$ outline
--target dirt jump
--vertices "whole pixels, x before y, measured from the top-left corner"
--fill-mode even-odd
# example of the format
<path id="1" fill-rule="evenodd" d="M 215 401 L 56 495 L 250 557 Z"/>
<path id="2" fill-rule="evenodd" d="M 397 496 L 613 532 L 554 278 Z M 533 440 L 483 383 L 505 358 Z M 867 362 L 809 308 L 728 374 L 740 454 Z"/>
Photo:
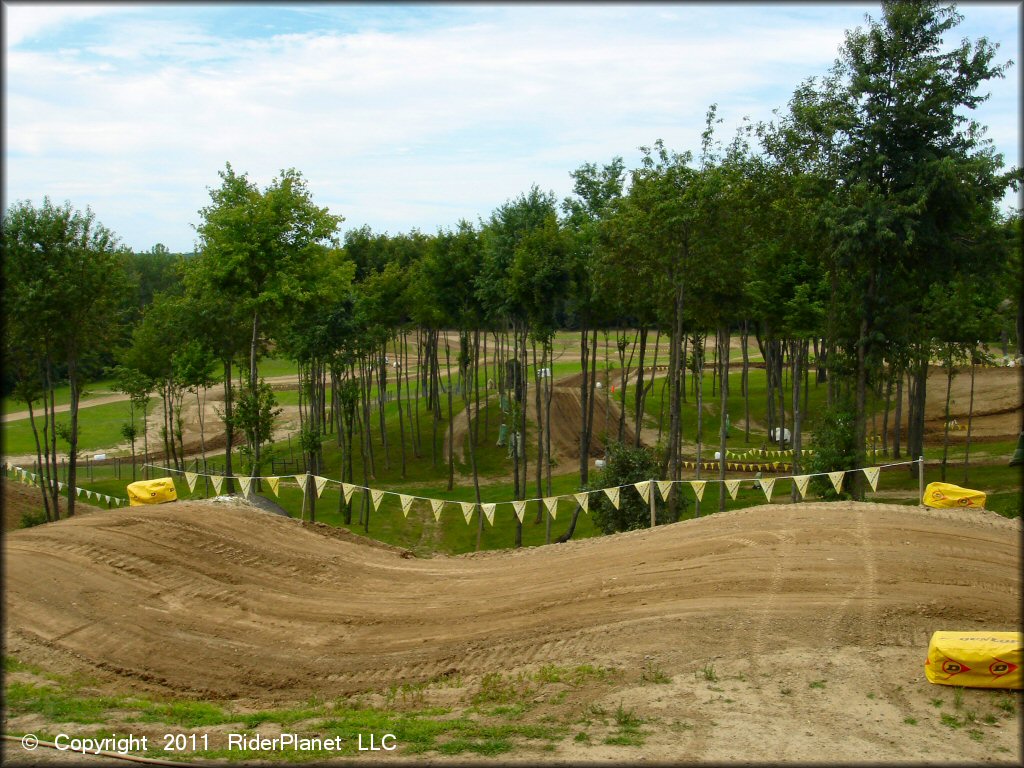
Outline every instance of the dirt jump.
<path id="1" fill-rule="evenodd" d="M 869 503 L 812 503 L 760 506 L 642 531 L 531 549 L 417 559 L 395 548 L 244 507 L 204 502 L 182 502 L 149 508 L 121 508 L 7 534 L 4 543 L 6 653 L 59 673 L 84 673 L 110 690 L 245 701 L 253 707 L 350 694 L 456 675 L 465 680 L 549 664 L 611 666 L 624 674 L 615 688 L 590 691 L 593 707 L 626 707 L 653 721 L 685 725 L 654 729 L 642 751 L 644 759 L 665 761 L 1020 762 L 1019 717 L 988 729 L 983 742 L 957 736 L 955 749 L 937 748 L 952 737 L 929 701 L 951 690 L 925 682 L 923 664 L 930 634 L 943 629 L 1014 630 L 1021 622 L 1021 523 L 981 510 L 939 510 Z M 639 753 L 566 741 L 555 750 L 530 760 L 614 760 Z M 670 679 L 646 685 L 641 670 L 654 666 Z"/>

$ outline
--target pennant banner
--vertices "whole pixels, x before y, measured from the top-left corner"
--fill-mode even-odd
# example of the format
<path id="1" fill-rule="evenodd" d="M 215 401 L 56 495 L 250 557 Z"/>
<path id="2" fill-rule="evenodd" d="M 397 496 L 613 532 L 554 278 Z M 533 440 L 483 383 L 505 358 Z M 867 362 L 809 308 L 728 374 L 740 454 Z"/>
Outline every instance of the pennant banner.
<path id="1" fill-rule="evenodd" d="M 589 492 L 580 492 L 575 494 L 574 493 L 574 497 L 581 508 L 582 508 L 584 512 L 589 514 Z"/>
<path id="2" fill-rule="evenodd" d="M 544 498 L 544 503 L 547 509 L 553 520 L 557 518 L 557 506 L 559 497 L 548 497 Z"/>
<path id="3" fill-rule="evenodd" d="M 635 483 L 634 486 L 639 493 L 644 502 L 648 504 L 650 503 L 651 481 L 642 481 L 644 482 Z"/>
<path id="4" fill-rule="evenodd" d="M 371 498 L 373 505 L 374 510 L 378 511 L 382 499 L 384 495 L 383 491 L 375 489 L 371 489 Z"/>
<path id="5" fill-rule="evenodd" d="M 667 501 L 674 481 L 668 481 L 657 481 L 657 487 L 663 501 Z"/>
<path id="6" fill-rule="evenodd" d="M 243 497 L 248 497 L 252 481 L 251 477 L 244 476 L 238 478 L 239 483 L 242 493 Z"/>
<path id="7" fill-rule="evenodd" d="M 693 489 L 695 494 L 698 501 L 702 501 L 703 494 L 706 486 L 706 481 L 690 481 L 691 486 Z"/>
<path id="8" fill-rule="evenodd" d="M 484 515 L 490 525 L 491 523 L 492 527 L 494 523 L 494 513 L 496 505 L 495 503 L 485 503 L 481 505 Z"/>
<path id="9" fill-rule="evenodd" d="M 802 475 L 793 477 L 793 481 L 801 498 L 805 498 L 807 494 L 807 490 L 810 478 L 810 475 Z"/>
<path id="10" fill-rule="evenodd" d="M 197 478 L 197 474 L 193 472 L 185 472 L 185 477 L 190 493 L 194 491 Z"/>
<path id="11" fill-rule="evenodd" d="M 224 479 L 224 477 L 219 475 L 215 475 L 211 478 L 214 488 L 215 494 L 220 495 L 221 490 Z"/>
<path id="12" fill-rule="evenodd" d="M 516 500 L 512 502 L 516 516 L 521 524 L 524 518 L 526 504 L 526 500 Z"/>
<path id="13" fill-rule="evenodd" d="M 318 498 L 321 496 L 322 492 L 328 481 L 328 479 L 324 477 L 318 476 L 314 476 L 314 479 L 316 494 Z"/>
<path id="14" fill-rule="evenodd" d="M 734 501 L 737 497 L 737 495 L 740 484 L 740 480 L 725 480 L 724 482 L 727 490 Z"/>
<path id="15" fill-rule="evenodd" d="M 460 506 L 462 510 L 466 523 L 469 524 L 475 508 L 475 503 L 471 502 L 460 502 Z"/>
<path id="16" fill-rule="evenodd" d="M 877 485 L 880 469 L 879 467 L 868 467 L 862 469 L 869 482 L 872 491 L 877 491 Z"/>
<path id="17" fill-rule="evenodd" d="M 279 484 L 280 480 L 279 477 L 267 477 L 266 480 L 268 485 L 275 496 L 275 497 L 279 497 Z"/>
<path id="18" fill-rule="evenodd" d="M 616 487 L 617 488 L 609 488 L 603 490 L 607 496 L 615 509 L 619 509 L 620 488 Z"/>
<path id="19" fill-rule="evenodd" d="M 832 483 L 837 493 L 841 493 L 842 484 L 845 473 L 844 471 L 837 471 L 828 473 L 828 476 Z"/>
<path id="20" fill-rule="evenodd" d="M 414 499 L 414 497 L 402 494 L 400 494 L 400 502 L 403 514 L 403 516 L 407 518 L 410 509 Z"/>
<path id="21" fill-rule="evenodd" d="M 765 494 L 767 501 L 770 502 L 773 488 L 776 478 L 765 479 L 763 477 L 759 482 L 761 487 Z"/>
<path id="22" fill-rule="evenodd" d="M 432 499 L 430 501 L 435 519 L 437 521 L 439 521 L 441 512 L 444 505 L 444 500 Z"/>

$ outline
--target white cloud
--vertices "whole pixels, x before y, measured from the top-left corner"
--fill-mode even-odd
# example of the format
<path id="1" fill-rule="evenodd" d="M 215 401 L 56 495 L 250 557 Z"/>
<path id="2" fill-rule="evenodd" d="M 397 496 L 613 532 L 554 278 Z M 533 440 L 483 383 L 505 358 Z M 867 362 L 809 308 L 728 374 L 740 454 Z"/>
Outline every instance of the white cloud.
<path id="1" fill-rule="evenodd" d="M 259 36 L 217 35 L 197 19 L 112 15 L 99 33 L 49 49 L 16 45 L 70 22 L 59 14 L 25 17 L 7 49 L 8 186 L 15 198 L 68 189 L 77 205 L 93 204 L 104 223 L 116 230 L 115 216 L 131 228 L 121 233 L 138 249 L 160 240 L 174 249 L 190 249 L 198 210 L 226 160 L 264 185 L 284 166 L 304 172 L 318 201 L 347 216 L 346 227 L 368 222 L 377 229 L 434 231 L 463 217 L 474 220 L 535 182 L 562 195 L 570 190 L 569 172 L 583 161 L 606 162 L 612 155 L 636 156 L 636 147 L 662 137 L 674 149 L 695 148 L 708 104 L 718 102 L 726 140 L 743 115 L 767 120 L 805 76 L 823 73 L 835 56 L 845 28 L 863 20 L 860 11 L 825 20 L 821 11 L 802 19 L 798 10 L 742 14 L 683 4 L 679 6 L 461 7 L 458 23 L 355 29 L 350 25 Z M 316 19 L 351 9 L 327 5 L 301 11 Z M 1017 136 L 1014 101 L 1012 125 L 993 126 L 992 137 Z M 140 226 L 147 205 L 156 205 L 151 232 Z"/>

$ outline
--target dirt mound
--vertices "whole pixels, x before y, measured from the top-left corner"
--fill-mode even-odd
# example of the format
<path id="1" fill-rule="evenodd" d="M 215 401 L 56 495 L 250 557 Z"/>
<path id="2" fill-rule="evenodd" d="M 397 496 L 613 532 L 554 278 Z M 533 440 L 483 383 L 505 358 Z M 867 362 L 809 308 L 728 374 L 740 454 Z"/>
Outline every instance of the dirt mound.
<path id="1" fill-rule="evenodd" d="M 672 648 L 671 663 L 682 669 L 697 656 L 746 660 L 753 665 L 772 648 L 799 652 L 811 659 L 850 645 L 871 653 L 909 649 L 916 669 L 931 630 L 968 626 L 1011 629 L 1020 624 L 1020 524 L 987 512 L 943 511 L 875 504 L 809 504 L 757 507 L 645 531 L 542 548 L 420 561 L 244 507 L 195 502 L 140 509 L 118 509 L 9 534 L 4 544 L 7 652 L 48 668 L 83 671 L 140 688 L 220 698 L 240 696 L 262 700 L 348 693 L 391 683 L 425 681 L 452 670 L 474 675 L 538 662 L 620 664 Z"/>
<path id="2" fill-rule="evenodd" d="M 43 513 L 43 505 L 39 489 L 5 478 L 2 482 L 2 499 L 4 514 L 4 531 L 10 531 L 21 528 L 23 514 L 35 515 Z M 75 507 L 76 515 L 92 513 L 102 511 L 102 508 L 85 503 L 80 500 L 76 500 Z M 66 514 L 66 500 L 62 498 L 60 504 L 61 515 Z"/>

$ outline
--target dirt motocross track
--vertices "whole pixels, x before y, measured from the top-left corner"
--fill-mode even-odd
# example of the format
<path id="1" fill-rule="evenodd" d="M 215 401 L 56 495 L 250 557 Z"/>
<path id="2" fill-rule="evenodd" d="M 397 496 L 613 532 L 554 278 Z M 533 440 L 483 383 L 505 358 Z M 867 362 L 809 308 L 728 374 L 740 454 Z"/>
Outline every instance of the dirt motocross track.
<path id="1" fill-rule="evenodd" d="M 533 549 L 420 559 L 340 531 L 298 523 L 240 506 L 191 501 L 144 509 L 124 508 L 10 533 L 4 542 L 6 653 L 57 672 L 87 672 L 112 689 L 249 701 L 255 706 L 370 690 L 452 674 L 468 677 L 550 664 L 607 666 L 634 672 L 651 662 L 673 679 L 667 685 L 634 684 L 605 694 L 604 707 L 628 706 L 647 718 L 661 716 L 691 723 L 688 731 L 657 730 L 639 753 L 597 745 L 585 752 L 571 741 L 544 760 L 622 759 L 629 755 L 672 761 L 1020 761 L 1019 715 L 986 731 L 984 744 L 941 726 L 929 699 L 951 691 L 924 681 L 923 663 L 930 633 L 940 629 L 1016 630 L 1021 620 L 1020 522 L 979 510 L 937 510 L 881 504 L 809 503 L 748 508 L 660 528 Z M 723 688 L 701 681 L 698 671 L 712 664 Z M 902 724 L 912 714 L 921 726 Z"/>

